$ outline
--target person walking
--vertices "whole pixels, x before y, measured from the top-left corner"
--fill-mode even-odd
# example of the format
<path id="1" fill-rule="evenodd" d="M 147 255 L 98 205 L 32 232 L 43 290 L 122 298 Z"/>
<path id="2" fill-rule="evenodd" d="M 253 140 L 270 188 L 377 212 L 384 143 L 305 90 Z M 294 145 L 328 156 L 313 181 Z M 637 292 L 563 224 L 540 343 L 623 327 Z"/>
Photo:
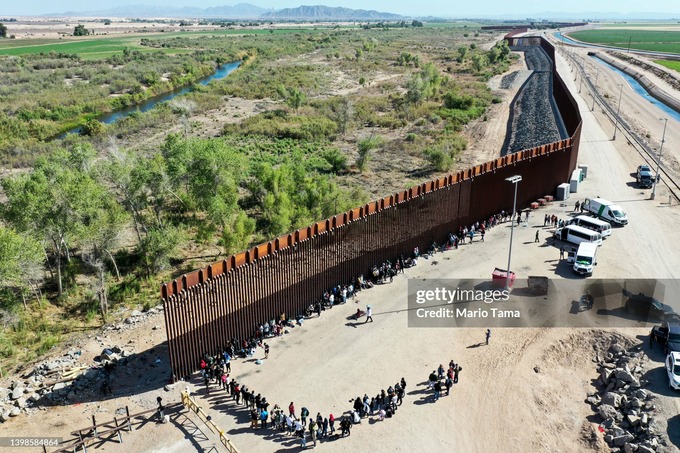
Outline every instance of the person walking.
<path id="1" fill-rule="evenodd" d="M 564 258 L 564 246 L 560 247 L 560 260 L 563 260 Z"/>
<path id="2" fill-rule="evenodd" d="M 538 243 L 539 241 L 539 232 L 537 229 L 535 236 L 535 243 Z"/>
<path id="3" fill-rule="evenodd" d="M 328 420 L 329 424 L 330 432 L 331 435 L 334 435 L 334 427 L 335 419 L 333 414 L 331 413 L 329 416 Z"/>
<path id="4" fill-rule="evenodd" d="M 268 357 L 269 351 L 269 347 L 268 343 L 264 343 L 264 349 L 265 357 L 263 358 L 267 359 Z"/>
<path id="5" fill-rule="evenodd" d="M 294 404 L 295 403 L 291 402 L 288 409 L 289 409 L 289 413 L 292 418 L 294 418 L 295 414 L 295 409 Z"/>
<path id="6" fill-rule="evenodd" d="M 367 317 L 365 322 L 366 324 L 369 320 L 369 318 L 371 322 L 373 322 L 372 313 L 372 307 L 371 305 L 367 305 L 367 311 L 366 313 Z"/>
<path id="7" fill-rule="evenodd" d="M 434 401 L 437 401 L 439 398 L 441 393 L 442 387 L 441 382 L 439 381 L 437 381 L 434 386 Z"/>
<path id="8" fill-rule="evenodd" d="M 487 329 L 486 334 L 486 345 L 490 344 L 489 343 L 490 338 L 491 334 L 491 330 L 489 329 Z"/>

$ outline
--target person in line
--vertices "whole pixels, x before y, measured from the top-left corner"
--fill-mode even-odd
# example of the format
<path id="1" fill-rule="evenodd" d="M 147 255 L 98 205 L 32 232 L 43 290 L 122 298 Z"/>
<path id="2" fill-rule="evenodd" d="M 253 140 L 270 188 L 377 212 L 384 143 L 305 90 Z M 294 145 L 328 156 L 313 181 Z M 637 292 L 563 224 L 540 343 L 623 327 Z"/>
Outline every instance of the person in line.
<path id="1" fill-rule="evenodd" d="M 335 419 L 333 414 L 331 413 L 328 418 L 329 423 L 330 433 L 332 435 L 334 435 L 335 430 L 334 429 Z"/>

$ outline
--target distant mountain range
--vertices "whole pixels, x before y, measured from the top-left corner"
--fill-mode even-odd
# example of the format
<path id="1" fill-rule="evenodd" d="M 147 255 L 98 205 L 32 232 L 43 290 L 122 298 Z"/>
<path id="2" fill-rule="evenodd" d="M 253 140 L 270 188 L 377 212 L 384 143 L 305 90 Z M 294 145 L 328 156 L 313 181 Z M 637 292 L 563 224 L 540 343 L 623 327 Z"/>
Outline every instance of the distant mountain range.
<path id="1" fill-rule="evenodd" d="M 323 20 L 394 20 L 403 19 L 403 16 L 373 10 L 353 9 L 341 7 L 330 7 L 319 5 L 314 6 L 302 6 L 295 8 L 287 8 L 275 11 L 270 11 L 262 14 L 262 18 L 283 19 L 293 19 L 304 20 L 308 19 Z"/>
<path id="2" fill-rule="evenodd" d="M 404 17 L 399 15 L 371 10 L 358 10 L 341 7 L 313 6 L 303 6 L 278 10 L 270 10 L 246 3 L 241 3 L 231 6 L 227 5 L 207 8 L 189 7 L 171 7 L 142 5 L 123 5 L 103 10 L 89 11 L 72 11 L 61 13 L 50 14 L 50 16 L 116 17 L 137 18 L 161 17 L 176 18 L 211 18 L 234 19 L 284 19 L 307 20 L 398 20 Z"/>

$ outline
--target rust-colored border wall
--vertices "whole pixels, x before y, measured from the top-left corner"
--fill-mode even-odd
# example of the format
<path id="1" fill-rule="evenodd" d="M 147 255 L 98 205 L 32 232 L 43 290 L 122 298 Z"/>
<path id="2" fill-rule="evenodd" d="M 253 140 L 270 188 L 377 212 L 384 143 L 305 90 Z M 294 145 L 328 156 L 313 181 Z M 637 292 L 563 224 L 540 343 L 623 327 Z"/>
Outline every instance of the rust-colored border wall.
<path id="1" fill-rule="evenodd" d="M 346 283 L 360 274 L 366 274 L 372 265 L 408 254 L 417 246 L 424 250 L 434 241 L 442 242 L 450 232 L 504 210 L 511 211 L 514 189 L 505 179 L 516 174 L 524 177 L 518 189 L 518 206 L 522 207 L 544 195 L 553 193 L 557 185 L 567 180 L 576 166 L 581 128 L 581 120 L 576 104 L 558 74 L 554 73 L 554 96 L 571 138 L 498 158 L 494 160 L 433 181 L 429 181 L 337 215 L 227 258 L 162 285 L 161 296 L 165 309 L 165 318 L 171 364 L 176 379 L 196 371 L 201 353 L 219 351 L 233 336 L 242 339 L 251 336 L 258 323 L 278 317 L 281 312 L 293 317 L 333 286 Z M 554 56 L 554 48 L 539 37 L 549 56 Z"/>

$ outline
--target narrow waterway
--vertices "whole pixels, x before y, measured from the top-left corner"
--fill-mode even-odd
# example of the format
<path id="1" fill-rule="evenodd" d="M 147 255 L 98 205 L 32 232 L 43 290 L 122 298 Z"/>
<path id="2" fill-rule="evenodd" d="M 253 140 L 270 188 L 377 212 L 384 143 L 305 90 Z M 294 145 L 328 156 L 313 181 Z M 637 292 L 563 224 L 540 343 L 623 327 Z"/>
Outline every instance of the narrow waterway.
<path id="1" fill-rule="evenodd" d="M 103 115 L 96 119 L 105 124 L 111 124 L 133 112 L 145 112 L 153 108 L 160 103 L 169 101 L 176 97 L 192 91 L 192 85 L 186 87 L 177 89 L 157 96 L 151 97 L 139 104 L 123 108 Z M 221 79 L 226 77 L 240 66 L 241 62 L 237 61 L 219 66 L 214 73 L 195 82 L 201 85 L 208 85 L 211 81 Z M 77 127 L 61 134 L 56 138 L 63 138 L 68 134 L 80 132 L 81 127 Z"/>
<path id="2" fill-rule="evenodd" d="M 595 62 L 606 67 L 620 75 L 621 75 L 626 82 L 636 93 L 644 98 L 652 104 L 656 106 L 664 112 L 664 114 L 675 119 L 675 120 L 680 121 L 680 113 L 674 110 L 674 109 L 655 98 L 634 78 L 615 67 L 595 56 L 592 56 Z"/>

